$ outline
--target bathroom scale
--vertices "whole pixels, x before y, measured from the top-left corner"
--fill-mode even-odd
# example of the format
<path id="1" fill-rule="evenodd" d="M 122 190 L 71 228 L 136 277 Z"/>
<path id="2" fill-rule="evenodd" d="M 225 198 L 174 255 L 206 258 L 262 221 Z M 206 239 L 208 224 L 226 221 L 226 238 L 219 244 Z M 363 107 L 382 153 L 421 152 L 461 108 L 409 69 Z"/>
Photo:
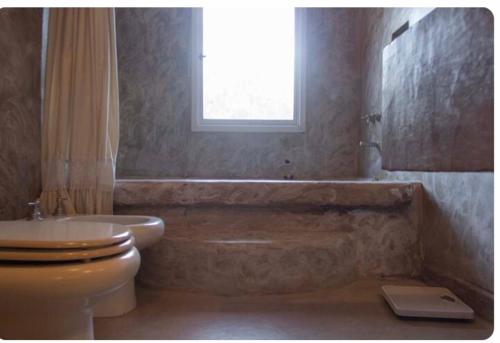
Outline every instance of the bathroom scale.
<path id="1" fill-rule="evenodd" d="M 448 289 L 440 287 L 383 285 L 382 289 L 384 297 L 392 309 L 398 316 L 409 317 L 439 318 L 456 319 L 467 319 L 469 320 L 474 318 L 474 311 Z"/>

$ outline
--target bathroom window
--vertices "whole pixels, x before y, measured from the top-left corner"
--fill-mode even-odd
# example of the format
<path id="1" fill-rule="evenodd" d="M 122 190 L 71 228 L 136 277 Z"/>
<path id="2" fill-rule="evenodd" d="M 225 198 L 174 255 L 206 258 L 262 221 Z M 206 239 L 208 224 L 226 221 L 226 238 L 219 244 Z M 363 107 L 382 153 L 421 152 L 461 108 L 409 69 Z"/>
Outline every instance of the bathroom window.
<path id="1" fill-rule="evenodd" d="M 305 130 L 305 91 L 304 87 L 305 73 L 304 44 L 305 10 L 290 8 L 205 8 L 193 10 L 192 83 L 193 104 L 192 111 L 192 131 L 301 132 Z"/>

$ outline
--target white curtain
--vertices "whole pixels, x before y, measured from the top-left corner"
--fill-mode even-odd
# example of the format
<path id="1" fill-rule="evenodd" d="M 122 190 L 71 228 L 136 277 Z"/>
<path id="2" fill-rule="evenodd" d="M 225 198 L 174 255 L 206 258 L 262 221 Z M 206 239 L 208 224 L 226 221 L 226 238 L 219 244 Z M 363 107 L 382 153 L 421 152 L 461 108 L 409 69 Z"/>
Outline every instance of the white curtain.
<path id="1" fill-rule="evenodd" d="M 68 214 L 77 213 L 87 214 L 100 213 L 112 213 L 114 177 L 119 133 L 119 113 L 115 21 L 113 9 L 50 9 L 46 66 L 44 107 L 42 125 L 42 184 L 41 205 L 46 214 L 51 214 L 55 209 L 58 197 L 65 197 L 64 206 Z"/>

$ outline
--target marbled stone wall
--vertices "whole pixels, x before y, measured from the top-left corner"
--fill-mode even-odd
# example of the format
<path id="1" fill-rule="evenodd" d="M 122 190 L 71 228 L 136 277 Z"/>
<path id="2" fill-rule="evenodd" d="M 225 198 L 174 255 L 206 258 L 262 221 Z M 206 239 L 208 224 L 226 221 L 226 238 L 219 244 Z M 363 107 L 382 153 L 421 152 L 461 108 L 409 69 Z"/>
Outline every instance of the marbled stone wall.
<path id="1" fill-rule="evenodd" d="M 0 9 L 0 220 L 8 220 L 21 218 L 28 214 L 27 202 L 32 201 L 38 196 L 41 188 L 40 143 L 40 124 L 41 112 L 40 79 L 42 27 L 42 9 L 5 9 Z"/>
<path id="2" fill-rule="evenodd" d="M 114 207 L 141 206 L 254 206 L 260 207 L 271 206 L 312 206 L 353 208 L 374 207 L 390 207 L 399 208 L 409 205 L 415 197 L 420 188 L 418 184 L 403 182 L 343 181 L 313 181 L 251 180 L 158 180 L 116 180 L 114 192 Z"/>
<path id="3" fill-rule="evenodd" d="M 306 133 L 215 133 L 191 132 L 190 42 L 191 9 L 172 9 L 116 9 L 119 68 L 121 125 L 117 172 L 119 178 L 136 177 L 262 178 L 283 179 L 284 175 L 293 175 L 295 179 L 318 179 L 347 178 L 356 176 L 360 104 L 359 9 L 308 9 L 306 41 L 307 56 L 306 103 Z"/>
<path id="4" fill-rule="evenodd" d="M 360 175 L 367 177 L 377 177 L 383 179 L 409 180 L 422 182 L 425 190 L 424 213 L 422 231 L 424 254 L 424 269 L 429 277 L 440 275 L 440 284 L 450 287 L 484 315 L 488 317 L 492 317 L 493 269 L 493 172 L 386 172 L 381 169 L 380 154 L 374 149 L 366 149 L 360 152 Z M 391 8 L 393 9 L 374 9 L 366 10 L 363 16 L 366 27 L 362 45 L 363 49 L 362 115 L 382 113 L 382 48 L 390 42 L 392 33 L 400 27 L 408 20 L 411 25 L 427 14 L 432 9 Z M 381 142 L 381 123 L 361 122 L 361 136 L 363 140 Z"/>

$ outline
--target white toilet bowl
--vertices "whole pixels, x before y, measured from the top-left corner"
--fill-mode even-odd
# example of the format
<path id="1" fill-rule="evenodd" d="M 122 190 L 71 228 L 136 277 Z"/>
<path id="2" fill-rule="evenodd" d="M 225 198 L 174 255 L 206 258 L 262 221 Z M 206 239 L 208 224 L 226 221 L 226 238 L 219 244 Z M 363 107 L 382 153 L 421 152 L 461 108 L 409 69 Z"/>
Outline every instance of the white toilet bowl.
<path id="1" fill-rule="evenodd" d="M 159 240 L 162 236 L 164 232 L 164 225 L 163 220 L 157 217 L 148 216 L 126 215 L 76 215 L 58 219 L 58 221 L 68 222 L 80 222 L 111 223 L 124 225 L 130 230 L 135 239 L 135 247 L 140 250 L 147 248 Z M 129 281 L 114 291 L 91 299 L 91 304 L 93 308 L 94 317 L 112 317 L 122 315 L 132 310 L 136 307 L 136 303 L 134 274 Z"/>
<path id="2" fill-rule="evenodd" d="M 134 277 L 140 265 L 140 256 L 133 244 L 133 237 L 126 227 L 114 224 L 92 223 L 63 223 L 52 221 L 31 222 L 23 221 L 0 222 L 0 338 L 9 339 L 93 339 L 92 309 L 89 299 L 111 292 L 121 287 Z"/>

